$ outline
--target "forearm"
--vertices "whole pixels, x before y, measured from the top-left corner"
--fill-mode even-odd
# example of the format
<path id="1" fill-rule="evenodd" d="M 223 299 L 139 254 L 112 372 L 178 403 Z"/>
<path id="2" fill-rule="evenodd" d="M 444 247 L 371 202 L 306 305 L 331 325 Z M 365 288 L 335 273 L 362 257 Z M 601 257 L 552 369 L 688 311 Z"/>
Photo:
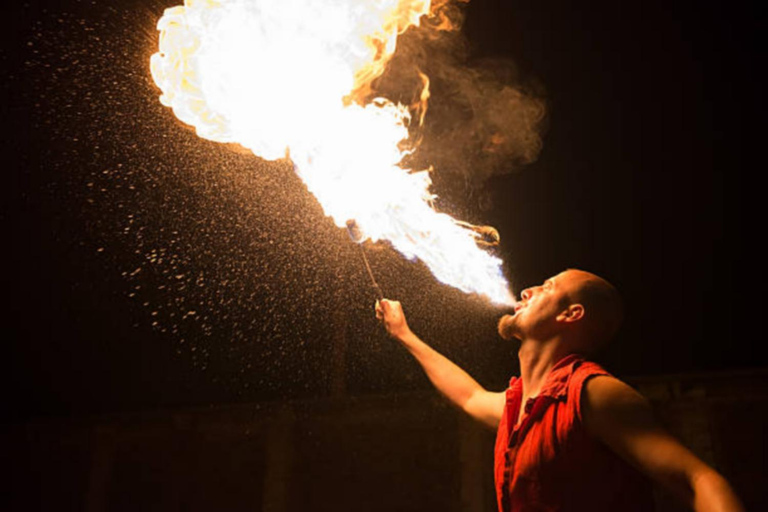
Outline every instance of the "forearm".
<path id="1" fill-rule="evenodd" d="M 743 512 L 744 508 L 729 483 L 717 472 L 709 468 L 703 470 L 693 477 L 691 483 L 693 490 L 693 507 L 696 512 Z"/>
<path id="2" fill-rule="evenodd" d="M 401 343 L 413 356 L 421 366 L 433 385 L 452 402 L 466 412 L 473 414 L 468 408 L 470 401 L 478 393 L 487 392 L 484 388 L 460 367 L 425 343 L 417 336 L 410 331 L 397 338 Z"/>

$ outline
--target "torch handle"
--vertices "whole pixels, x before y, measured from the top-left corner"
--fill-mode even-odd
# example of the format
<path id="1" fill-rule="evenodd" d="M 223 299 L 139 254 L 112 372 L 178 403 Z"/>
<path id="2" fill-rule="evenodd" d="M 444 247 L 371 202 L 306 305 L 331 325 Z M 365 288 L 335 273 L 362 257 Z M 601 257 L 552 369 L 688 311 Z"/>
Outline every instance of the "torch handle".
<path id="1" fill-rule="evenodd" d="M 378 300 L 384 300 L 384 295 L 381 288 L 377 282 L 373 274 L 364 248 L 362 244 L 358 244 L 367 271 L 377 295 Z"/>

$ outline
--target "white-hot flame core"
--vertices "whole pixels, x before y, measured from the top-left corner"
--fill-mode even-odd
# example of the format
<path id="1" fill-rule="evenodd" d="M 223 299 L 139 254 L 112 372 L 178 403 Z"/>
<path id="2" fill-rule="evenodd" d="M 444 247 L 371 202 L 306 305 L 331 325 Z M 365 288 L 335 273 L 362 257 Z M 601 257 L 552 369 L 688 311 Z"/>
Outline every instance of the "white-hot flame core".
<path id="1" fill-rule="evenodd" d="M 430 173 L 405 169 L 399 164 L 408 152 L 410 114 L 407 107 L 379 98 L 363 106 L 357 97 L 383 70 L 395 48 L 398 35 L 430 11 L 428 0 L 186 0 L 185 5 L 167 9 L 157 26 L 161 33 L 159 52 L 151 57 L 151 74 L 162 91 L 161 103 L 172 108 L 178 119 L 193 126 L 201 137 L 220 142 L 239 143 L 264 159 L 278 159 L 289 154 L 300 177 L 340 228 L 353 218 L 364 236 L 373 240 L 387 240 L 406 257 L 421 259 L 439 280 L 467 292 L 483 294 L 497 304 L 515 303 L 501 269 L 502 261 L 477 247 L 473 233 L 431 207 Z"/>

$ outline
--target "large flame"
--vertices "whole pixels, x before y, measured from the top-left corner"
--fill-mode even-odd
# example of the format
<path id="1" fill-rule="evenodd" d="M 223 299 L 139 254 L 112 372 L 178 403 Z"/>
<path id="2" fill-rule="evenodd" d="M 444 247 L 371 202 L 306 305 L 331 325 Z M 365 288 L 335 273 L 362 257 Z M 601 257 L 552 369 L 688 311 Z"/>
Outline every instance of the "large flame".
<path id="1" fill-rule="evenodd" d="M 435 9 L 428 0 L 186 0 L 184 5 L 167 9 L 157 25 L 160 32 L 159 52 L 151 56 L 151 75 L 163 92 L 160 101 L 171 108 L 180 120 L 195 127 L 199 136 L 215 141 L 238 143 L 266 160 L 290 156 L 298 174 L 340 228 L 353 218 L 364 236 L 374 241 L 387 240 L 405 256 L 422 260 L 439 280 L 467 292 L 479 293 L 502 305 L 514 302 L 501 269 L 502 261 L 477 247 L 473 233 L 432 208 L 431 180 L 428 172 L 402 168 L 403 157 L 413 150 L 407 130 L 412 117 L 408 107 L 380 98 L 366 103 L 372 81 L 381 74 L 396 48 L 397 37 Z M 425 86 L 420 99 L 425 103 L 428 97 L 428 77 L 422 76 Z"/>

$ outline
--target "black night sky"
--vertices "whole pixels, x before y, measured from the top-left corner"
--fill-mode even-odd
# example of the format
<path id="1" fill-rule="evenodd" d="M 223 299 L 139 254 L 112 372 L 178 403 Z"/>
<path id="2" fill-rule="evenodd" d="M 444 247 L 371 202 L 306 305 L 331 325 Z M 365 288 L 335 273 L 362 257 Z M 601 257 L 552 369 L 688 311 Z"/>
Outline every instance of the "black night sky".
<path id="1" fill-rule="evenodd" d="M 196 137 L 159 104 L 147 63 L 156 46 L 155 21 L 172 1 L 17 1 L 3 7 L 3 150 L 5 175 L 3 275 L 3 413 L 8 419 L 193 405 L 327 396 L 331 385 L 335 336 L 346 335 L 346 390 L 351 395 L 428 389 L 429 384 L 406 353 L 387 338 L 372 315 L 373 297 L 356 247 L 334 226 L 286 162 L 270 163 Z M 600 359 L 619 376 L 735 370 L 768 365 L 761 354 L 762 226 L 759 220 L 761 101 L 762 62 L 757 36 L 760 18 L 743 3 L 474 0 L 467 6 L 465 28 L 473 59 L 512 58 L 525 79 L 540 84 L 549 109 L 543 149 L 535 164 L 490 179 L 482 190 L 469 190 L 437 177 L 436 192 L 470 221 L 494 225 L 502 235 L 501 253 L 516 291 L 571 266 L 593 271 L 616 283 L 625 297 L 629 316 L 617 342 Z M 494 336 L 500 310 L 435 282 L 421 264 L 408 262 L 386 247 L 368 250 L 384 292 L 403 301 L 413 328 L 489 387 L 501 388 L 516 369 L 514 348 Z"/>

